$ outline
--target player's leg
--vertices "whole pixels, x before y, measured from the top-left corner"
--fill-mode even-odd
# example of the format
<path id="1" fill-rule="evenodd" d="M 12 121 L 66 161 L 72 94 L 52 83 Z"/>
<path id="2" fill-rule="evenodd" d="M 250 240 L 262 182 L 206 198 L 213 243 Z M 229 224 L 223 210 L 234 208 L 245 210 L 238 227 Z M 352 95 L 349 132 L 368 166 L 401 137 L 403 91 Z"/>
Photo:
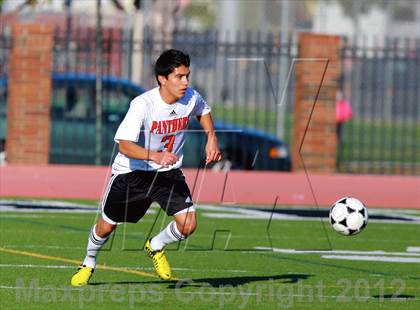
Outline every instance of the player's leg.
<path id="1" fill-rule="evenodd" d="M 116 226 L 107 222 L 102 218 L 93 226 L 89 234 L 87 248 L 87 252 L 85 257 L 82 263 L 78 268 L 77 272 L 73 276 L 70 283 L 74 286 L 82 286 L 87 284 L 93 274 L 94 270 L 96 266 L 96 259 L 98 254 L 100 250 L 105 244 L 108 240 L 110 235 Z"/>
<path id="2" fill-rule="evenodd" d="M 152 199 L 158 202 L 168 215 L 172 215 L 174 218 L 161 232 L 146 242 L 144 249 L 152 260 L 155 269 L 160 278 L 167 280 L 171 278 L 171 270 L 168 262 L 166 258 L 164 249 L 169 244 L 183 240 L 193 233 L 196 227 L 196 219 L 194 206 L 192 202 L 190 192 L 183 176 L 179 169 L 162 174 L 157 180 L 154 191 L 152 190 L 153 195 Z"/>
<path id="3" fill-rule="evenodd" d="M 73 276 L 70 283 L 74 286 L 82 286 L 88 283 L 93 273 L 96 266 L 96 258 L 101 249 L 106 243 L 110 235 L 118 223 L 118 213 L 124 212 L 124 208 L 123 208 L 126 195 L 126 178 L 124 175 L 120 176 L 114 175 L 111 179 L 106 190 L 102 205 L 102 216 L 98 221 L 91 229 L 88 238 L 86 255 L 82 263 L 79 267 L 77 271 Z"/>
<path id="4" fill-rule="evenodd" d="M 184 212 L 174 215 L 174 220 L 169 223 L 166 228 L 162 230 L 159 234 L 146 242 L 144 249 L 152 260 L 156 272 L 161 279 L 168 280 L 171 278 L 171 269 L 166 257 L 164 249 L 168 245 L 172 243 L 184 240 L 191 234 L 194 232 L 196 225 L 195 211 L 191 211 L 189 212 Z"/>
<path id="5" fill-rule="evenodd" d="M 93 226 L 91 230 L 89 235 L 87 249 L 87 253 L 85 258 L 82 264 L 88 266 L 86 267 L 95 268 L 96 266 L 96 258 L 100 250 L 105 244 L 108 240 L 110 235 L 116 227 L 116 224 L 112 224 L 106 221 L 101 217 L 98 222 L 98 223 Z"/>
<path id="6" fill-rule="evenodd" d="M 157 235 L 151 239 L 150 243 L 153 250 L 157 251 L 161 250 L 171 243 L 184 240 L 195 231 L 196 225 L 196 217 L 195 212 L 190 210 L 190 208 L 182 210 L 174 215 L 174 220 L 169 223 L 166 228 Z"/>
<path id="7" fill-rule="evenodd" d="M 189 208 L 182 210 L 174 215 L 174 219 L 176 223 L 176 227 L 178 231 L 184 238 L 184 239 L 191 235 L 195 230 L 197 225 L 196 216 L 195 210 L 193 208 L 189 207 Z"/>

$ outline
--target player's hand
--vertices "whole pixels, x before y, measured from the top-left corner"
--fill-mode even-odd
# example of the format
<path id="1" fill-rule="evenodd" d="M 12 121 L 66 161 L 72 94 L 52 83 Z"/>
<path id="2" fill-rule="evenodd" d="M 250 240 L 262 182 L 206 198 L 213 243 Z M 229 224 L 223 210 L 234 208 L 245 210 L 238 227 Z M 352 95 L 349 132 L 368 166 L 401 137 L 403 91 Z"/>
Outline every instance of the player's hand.
<path id="1" fill-rule="evenodd" d="M 221 153 L 218 147 L 217 139 L 215 135 L 211 136 L 209 136 L 208 139 L 205 150 L 206 152 L 206 165 L 210 163 L 220 161 L 221 159 Z"/>
<path id="2" fill-rule="evenodd" d="M 165 167 L 168 167 L 175 164 L 178 160 L 178 156 L 172 153 L 167 151 L 162 151 L 164 152 L 154 152 L 151 157 L 152 160 L 156 163 L 161 165 Z"/>

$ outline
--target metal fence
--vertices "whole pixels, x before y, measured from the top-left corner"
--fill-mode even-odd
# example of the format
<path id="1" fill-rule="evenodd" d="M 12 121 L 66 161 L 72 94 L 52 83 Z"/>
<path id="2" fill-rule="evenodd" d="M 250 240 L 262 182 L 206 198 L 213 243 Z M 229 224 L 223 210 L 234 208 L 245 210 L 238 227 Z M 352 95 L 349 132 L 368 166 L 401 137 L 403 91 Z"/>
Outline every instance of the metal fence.
<path id="1" fill-rule="evenodd" d="M 278 105 L 292 59 L 297 56 L 297 38 L 254 32 L 242 32 L 223 34 L 216 32 L 198 33 L 178 33 L 170 39 L 155 38 L 149 30 L 145 29 L 142 41 L 135 39 L 133 32 L 104 28 L 102 46 L 104 75 L 135 82 L 146 89 L 154 86 L 153 62 L 164 49 L 171 47 L 182 49 L 191 55 L 191 83 L 205 97 L 212 107 L 215 120 L 245 128 L 254 128 L 273 136 L 279 136 L 290 145 L 293 119 L 293 100 L 294 78 L 289 81 L 282 110 Z M 353 110 L 353 118 L 343 125 L 341 142 L 339 146 L 337 167 L 340 172 L 415 174 L 420 174 L 420 124 L 419 103 L 420 67 L 420 41 L 396 40 L 388 39 L 368 48 L 366 41 L 343 39 L 342 54 L 342 89 Z M 52 131 L 59 132 L 66 138 L 57 137 L 52 142 L 51 162 L 93 163 L 95 141 L 87 127 L 81 123 L 77 113 L 85 115 L 85 124 L 94 122 L 94 116 L 88 111 L 95 95 L 93 86 L 83 88 L 80 84 L 77 96 L 82 109 L 78 112 L 66 110 L 74 95 L 67 86 L 57 86 L 53 93 L 53 107 L 52 116 L 63 123 L 73 122 L 69 130 L 56 126 Z M 94 29 L 85 29 L 69 33 L 57 31 L 55 35 L 53 71 L 90 75 L 95 75 L 95 52 L 96 46 Z M 105 109 L 125 113 L 131 96 L 121 89 L 111 92 L 105 89 L 103 96 Z M 105 113 L 106 120 L 104 130 L 105 152 L 101 162 L 106 165 L 110 160 L 108 151 L 112 148 L 113 142 L 110 138 L 118 125 L 119 120 L 114 113 Z M 6 73 L 7 51 L 10 46 L 8 38 L 3 35 L 0 40 L 1 46 L 2 74 Z M 5 111 L 6 92 L 3 88 L 0 100 L 0 111 Z M 85 143 L 68 152 L 80 137 Z M 62 108 L 65 113 L 54 115 L 54 107 Z"/>
<path id="2" fill-rule="evenodd" d="M 343 40 L 342 57 L 342 64 L 343 74 L 342 85 L 344 96 L 351 104 L 353 111 L 353 119 L 343 125 L 342 142 L 339 146 L 338 159 L 338 170 L 344 172 L 371 173 L 420 174 L 420 50 L 420 40 L 385 39 L 381 42 L 377 41 L 368 46 L 366 40 Z"/>
<path id="3" fill-rule="evenodd" d="M 284 140 L 290 142 L 291 119 L 289 110 L 283 121 L 288 121 L 289 126 L 278 126 L 278 104 L 279 91 L 284 83 L 280 80 L 287 75 L 293 55 L 297 53 L 296 43 L 289 38 L 280 44 L 283 38 L 271 34 L 265 35 L 258 33 L 236 33 L 230 37 L 226 36 L 222 41 L 218 32 L 198 33 L 180 33 L 170 38 L 155 38 L 146 27 L 143 41 L 135 40 L 132 32 L 111 30 L 104 29 L 102 46 L 103 72 L 104 76 L 136 81 L 140 85 L 146 89 L 157 86 L 153 70 L 154 61 L 163 50 L 171 47 L 186 51 L 191 57 L 191 85 L 199 91 L 212 107 L 215 120 L 226 126 L 234 125 L 240 128 L 258 129 L 265 134 L 267 141 L 275 139 L 281 127 Z M 71 34 L 57 30 L 55 36 L 53 72 L 72 72 L 78 75 L 95 74 L 95 53 L 96 45 L 94 29 L 87 29 Z M 81 130 L 75 129 L 81 126 L 79 118 L 71 120 L 64 114 L 57 113 L 53 127 L 64 134 L 69 139 L 55 139 L 51 158 L 53 162 L 71 162 L 92 159 L 92 152 L 87 156 L 71 156 L 65 152 L 69 147 L 64 144 L 78 139 L 77 135 L 83 135 Z M 113 143 L 111 132 L 116 129 L 116 123 L 110 124 L 105 119 L 104 131 L 108 131 L 104 137 L 106 154 L 110 149 L 109 141 Z M 60 94 L 56 88 L 54 94 L 53 107 L 64 108 L 67 89 L 61 88 Z M 77 98 L 83 97 L 82 103 L 85 107 L 94 102 L 88 90 L 78 90 Z M 126 113 L 130 97 L 120 92 L 120 112 Z M 112 95 L 104 89 L 104 111 L 108 110 L 107 106 L 114 105 Z M 293 83 L 289 83 L 285 106 L 291 106 L 293 91 Z M 245 151 L 234 151 L 232 160 L 236 162 L 247 156 Z M 239 140 L 233 139 L 235 150 L 244 149 L 247 147 L 239 144 Z M 88 149 L 94 142 L 91 138 L 82 140 L 88 144 L 82 146 Z M 270 170 L 268 153 L 262 166 Z M 66 130 L 62 128 L 69 122 L 74 124 Z M 109 159 L 103 158 L 101 163 L 108 163 Z"/>
<path id="4" fill-rule="evenodd" d="M 280 37 L 272 34 L 264 35 L 258 32 L 239 32 L 221 37 L 217 31 L 204 33 L 178 33 L 170 39 L 154 39 L 152 32 L 146 28 L 143 41 L 135 41 L 132 31 L 105 29 L 103 33 L 103 73 L 133 81 L 147 89 L 157 86 L 153 70 L 154 61 L 163 50 L 171 47 L 183 50 L 190 54 L 192 63 L 191 83 L 211 105 L 217 118 L 252 128 L 257 128 L 273 134 L 277 134 L 276 104 L 278 103 L 279 92 L 284 84 L 283 78 L 289 70 L 292 58 L 297 55 L 297 46 L 291 37 L 284 40 Z M 73 35 L 57 30 L 55 38 L 54 61 L 53 72 L 62 72 L 95 73 L 95 50 L 96 46 L 94 29 L 87 29 L 78 31 Z M 289 112 L 291 108 L 293 83 L 289 83 L 286 102 Z M 137 67 L 133 67 L 137 60 L 141 60 Z M 287 130 L 284 136 L 288 136 Z"/>

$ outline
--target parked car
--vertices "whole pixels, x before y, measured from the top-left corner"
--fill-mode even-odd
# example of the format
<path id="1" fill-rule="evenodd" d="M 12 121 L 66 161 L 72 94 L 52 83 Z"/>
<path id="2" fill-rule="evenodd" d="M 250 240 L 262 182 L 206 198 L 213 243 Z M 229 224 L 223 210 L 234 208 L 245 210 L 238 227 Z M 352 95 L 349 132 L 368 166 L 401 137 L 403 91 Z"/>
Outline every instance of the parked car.
<path id="1" fill-rule="evenodd" d="M 85 164 L 95 164 L 95 76 L 88 74 L 62 73 L 54 73 L 52 77 L 53 93 L 52 92 L 50 163 Z M 275 137 L 260 131 L 219 122 L 216 119 L 215 123 L 219 144 L 223 154 L 223 161 L 213 166 L 213 169 L 245 169 L 268 170 L 291 170 L 291 162 L 287 144 Z M 113 138 L 117 129 L 128 109 L 128 105 L 132 98 L 144 92 L 144 89 L 130 81 L 106 75 L 103 79 L 102 146 L 103 150 L 101 159 L 101 163 L 106 165 L 111 163 L 116 152 L 115 144 Z M 204 151 L 206 136 L 196 120 L 191 120 L 189 126 L 189 136 L 184 146 L 184 167 L 201 167 L 204 162 Z M 7 90 L 7 77 L 0 78 L 0 138 L 5 137 L 5 129 Z"/>

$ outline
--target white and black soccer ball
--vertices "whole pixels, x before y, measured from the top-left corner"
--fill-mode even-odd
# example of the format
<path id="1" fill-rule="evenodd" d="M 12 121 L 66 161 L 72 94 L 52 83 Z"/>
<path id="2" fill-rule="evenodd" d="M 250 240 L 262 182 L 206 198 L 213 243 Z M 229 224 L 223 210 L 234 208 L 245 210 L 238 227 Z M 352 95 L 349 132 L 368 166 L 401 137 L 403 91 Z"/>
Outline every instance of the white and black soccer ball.
<path id="1" fill-rule="evenodd" d="M 355 198 L 351 197 L 344 197 L 334 203 L 330 209 L 329 218 L 330 218 L 330 222 L 334 230 L 340 234 L 348 236 L 357 234 L 361 232 L 366 226 L 368 222 L 368 211 L 365 205 L 359 200 Z"/>

